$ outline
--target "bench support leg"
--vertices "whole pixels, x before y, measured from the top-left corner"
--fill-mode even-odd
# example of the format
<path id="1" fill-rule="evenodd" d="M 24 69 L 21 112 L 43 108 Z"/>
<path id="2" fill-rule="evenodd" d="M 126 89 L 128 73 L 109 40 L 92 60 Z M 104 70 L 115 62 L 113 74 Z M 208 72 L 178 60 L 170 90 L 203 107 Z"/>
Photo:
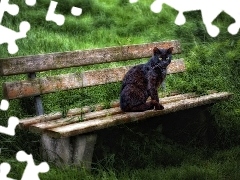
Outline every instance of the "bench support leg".
<path id="1" fill-rule="evenodd" d="M 34 99 L 35 103 L 36 115 L 43 115 L 44 113 L 44 111 L 41 98 L 40 96 L 35 96 Z"/>
<path id="2" fill-rule="evenodd" d="M 91 165 L 94 148 L 94 147 L 96 143 L 97 138 L 97 134 L 91 134 L 89 135 L 79 135 L 75 137 L 73 138 L 75 138 L 73 146 L 74 147 L 73 152 L 73 164 L 76 165 L 82 164 L 86 169 L 91 169 Z"/>
<path id="3" fill-rule="evenodd" d="M 42 155 L 45 160 L 49 162 L 53 162 L 57 165 L 61 166 L 62 165 L 70 165 L 72 164 L 78 166 L 82 166 L 87 169 L 91 169 L 92 158 L 95 144 L 96 144 L 97 136 L 96 134 L 79 135 L 77 136 L 59 139 L 55 139 L 43 134 L 41 138 L 42 151 Z"/>
<path id="4" fill-rule="evenodd" d="M 36 96 L 34 96 L 34 100 L 36 112 L 37 117 L 39 115 L 43 115 L 44 113 L 44 111 L 42 101 L 40 95 Z M 28 76 L 29 79 L 35 79 L 36 78 L 36 74 L 34 71 L 33 73 L 29 73 Z"/>

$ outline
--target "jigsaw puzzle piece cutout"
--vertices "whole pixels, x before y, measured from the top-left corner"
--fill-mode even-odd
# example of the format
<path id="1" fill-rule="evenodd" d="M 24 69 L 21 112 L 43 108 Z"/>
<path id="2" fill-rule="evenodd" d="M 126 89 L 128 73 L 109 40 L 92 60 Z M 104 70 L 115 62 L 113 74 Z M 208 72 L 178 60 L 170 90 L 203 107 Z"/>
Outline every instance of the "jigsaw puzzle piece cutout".
<path id="1" fill-rule="evenodd" d="M 9 102 L 8 101 L 3 99 L 0 104 L 0 110 L 4 111 L 8 110 L 9 106 Z"/>
<path id="2" fill-rule="evenodd" d="M 82 9 L 77 7 L 75 7 L 73 6 L 71 10 L 71 14 L 75 16 L 80 16 L 82 13 Z"/>
<path id="3" fill-rule="evenodd" d="M 164 4 L 166 4 L 173 8 L 179 12 L 175 20 L 175 24 L 179 25 L 183 25 L 186 21 L 186 19 L 183 13 L 185 12 L 192 11 L 201 10 L 202 18 L 207 30 L 210 36 L 215 37 L 219 34 L 220 31 L 218 27 L 212 24 L 212 23 L 217 16 L 222 12 L 222 9 L 217 7 L 216 4 L 220 3 L 214 0 L 210 1 L 204 0 L 200 1 L 184 0 L 156 0 L 152 3 L 151 8 L 151 10 L 156 13 L 157 13 L 161 12 L 163 3 Z"/>
<path id="4" fill-rule="evenodd" d="M 30 29 L 30 24 L 28 22 L 24 21 L 20 23 L 19 30 L 21 31 L 17 32 L 16 32 L 4 26 L 0 25 L 0 44 L 7 43 L 8 43 L 8 52 L 11 54 L 15 54 L 18 50 L 18 46 L 17 46 L 15 41 L 18 39 L 20 39 L 25 38 L 27 33 Z"/>
<path id="5" fill-rule="evenodd" d="M 227 4 L 223 4 L 223 11 L 225 12 L 233 18 L 234 18 L 235 22 L 236 23 L 232 23 L 228 28 L 228 32 L 232 34 L 232 35 L 236 35 L 239 31 L 240 27 L 240 0 L 230 0 L 226 2 L 224 1 L 222 2 Z"/>
<path id="6" fill-rule="evenodd" d="M 138 2 L 138 0 L 129 0 L 130 3 L 134 3 Z"/>
<path id="7" fill-rule="evenodd" d="M 232 23 L 228 28 L 228 32 L 233 35 L 237 34 L 239 30 L 240 26 L 240 11 L 239 9 L 240 5 L 240 1 L 238 0 L 227 0 L 229 1 L 223 0 L 211 0 L 213 1 L 206 2 L 204 7 L 202 9 L 202 15 L 203 21 L 209 34 L 213 37 L 215 37 L 219 34 L 220 30 L 218 27 L 212 24 L 213 22 L 221 12 L 224 12 L 230 16 L 235 20 L 235 23 Z"/>
<path id="8" fill-rule="evenodd" d="M 240 23 L 238 22 L 231 24 L 228 28 L 228 32 L 232 34 L 232 35 L 236 35 L 239 31 L 240 27 Z"/>
<path id="9" fill-rule="evenodd" d="M 14 136 L 15 134 L 15 129 L 16 127 L 19 123 L 19 119 L 16 117 L 13 116 L 9 118 L 8 121 L 8 127 L 6 127 L 0 126 L 0 133 L 6 134 L 7 135 Z"/>
<path id="10" fill-rule="evenodd" d="M 36 4 L 36 0 L 25 0 L 25 3 L 29 6 L 34 6 Z"/>
<path id="11" fill-rule="evenodd" d="M 1 163 L 0 166 L 0 180 L 16 180 L 8 177 L 7 176 L 9 172 L 10 172 L 11 168 L 10 164 L 6 163 Z"/>
<path id="12" fill-rule="evenodd" d="M 8 127 L 6 127 L 0 126 L 0 133 L 2 133 L 8 135 L 14 136 L 15 134 L 15 129 L 16 127 L 19 123 L 19 119 L 16 117 L 10 117 L 8 120 Z M 9 102 L 6 100 L 2 100 L 0 106 L 0 110 L 6 111 L 7 109 L 8 111 L 9 106 Z"/>
<path id="13" fill-rule="evenodd" d="M 216 19 L 218 15 L 222 12 L 221 8 L 211 8 L 214 4 L 211 3 L 213 2 L 209 2 L 209 7 L 206 7 L 202 8 L 201 12 L 204 25 L 205 25 L 207 31 L 210 36 L 215 37 L 220 33 L 220 30 L 217 26 L 212 24 L 214 20 L 215 19 Z M 210 12 L 212 13 L 209 13 Z"/>
<path id="14" fill-rule="evenodd" d="M 46 17 L 46 21 L 52 21 L 54 22 L 59 26 L 63 25 L 65 21 L 65 17 L 63 15 L 59 14 L 55 14 L 55 10 L 57 6 L 58 2 L 52 1 L 51 0 L 49 7 Z"/>
<path id="15" fill-rule="evenodd" d="M 20 162 L 27 162 L 27 164 L 23 174 L 21 180 L 29 180 L 30 177 L 31 179 L 32 180 L 40 180 L 38 174 L 41 173 L 45 173 L 49 171 L 49 165 L 45 162 L 43 162 L 36 166 L 34 162 L 32 154 L 28 154 L 23 151 L 19 151 L 16 155 L 16 159 Z"/>
<path id="16" fill-rule="evenodd" d="M 191 11 L 200 10 L 202 6 L 203 3 L 199 1 L 185 0 L 155 0 L 151 5 L 151 10 L 156 13 L 157 13 L 161 12 L 163 3 L 164 4 L 166 4 L 171 7 L 178 11 L 180 11 L 179 12 L 176 18 L 175 23 L 178 25 L 183 25 L 186 21 L 186 19 L 184 15 L 183 14 L 184 12 Z"/>
<path id="17" fill-rule="evenodd" d="M 7 12 L 11 15 L 14 16 L 18 14 L 19 13 L 19 9 L 18 5 L 14 4 L 9 4 L 9 0 L 1 0 L 0 5 L 0 24 L 2 21 L 2 19 L 5 12 Z"/>
<path id="18" fill-rule="evenodd" d="M 178 25 L 183 25 L 186 21 L 185 17 L 182 13 L 189 11 L 201 10 L 201 11 L 203 22 L 206 28 L 209 35 L 213 37 L 215 37 L 220 33 L 220 29 L 217 26 L 213 25 L 213 21 L 218 17 L 220 13 L 224 11 L 225 12 L 233 18 L 235 19 L 235 23 L 232 23 L 228 28 L 228 32 L 233 35 L 237 34 L 239 32 L 240 26 L 240 9 L 239 11 L 240 4 L 240 0 L 228 0 L 230 1 L 222 0 L 210 0 L 212 1 L 204 0 L 200 1 L 184 0 L 156 0 L 152 3 L 151 8 L 151 10 L 156 13 L 159 13 L 162 9 L 162 4 L 166 4 L 170 6 L 179 12 L 176 18 L 175 23 Z M 131 0 L 129 1 L 134 1 L 135 3 L 135 0 Z"/>

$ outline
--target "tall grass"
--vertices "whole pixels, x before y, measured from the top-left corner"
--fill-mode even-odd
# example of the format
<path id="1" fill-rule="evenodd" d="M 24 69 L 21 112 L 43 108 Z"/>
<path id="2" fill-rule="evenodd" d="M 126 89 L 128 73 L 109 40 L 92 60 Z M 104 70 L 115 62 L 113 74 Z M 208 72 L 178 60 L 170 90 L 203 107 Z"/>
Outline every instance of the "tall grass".
<path id="1" fill-rule="evenodd" d="M 181 41 L 183 54 L 174 57 L 184 57 L 187 67 L 187 72 L 177 75 L 168 75 L 167 80 L 167 91 L 194 92 L 204 94 L 211 90 L 233 92 L 234 96 L 230 101 L 218 103 L 209 109 L 211 113 L 209 120 L 212 127 L 212 145 L 201 147 L 201 140 L 196 134 L 181 129 L 186 121 L 191 122 L 189 111 L 183 112 L 187 117 L 178 123 L 172 118 L 169 127 L 174 126 L 171 133 L 175 135 L 182 130 L 177 139 L 164 135 L 164 127 L 154 121 L 148 121 L 143 125 L 136 123 L 132 125 L 122 126 L 99 132 L 99 138 L 94 156 L 94 170 L 90 173 L 76 167 L 70 167 L 58 168 L 51 164 L 51 169 L 49 173 L 40 175 L 43 179 L 171 179 L 238 179 L 240 172 L 240 150 L 239 145 L 240 135 L 240 96 L 239 91 L 240 83 L 240 45 L 239 34 L 233 36 L 228 33 L 226 27 L 234 21 L 226 14 L 222 13 L 214 22 L 221 30 L 220 36 L 214 38 L 210 37 L 207 33 L 201 18 L 201 12 L 199 11 L 185 13 L 187 21 L 183 26 L 177 26 L 173 23 L 178 12 L 164 4 L 162 13 L 156 14 L 151 12 L 149 6 L 153 0 L 140 1 L 135 4 L 131 4 L 126 0 L 83 0 L 79 1 L 71 0 L 67 1 L 59 0 L 56 12 L 64 15 L 66 19 L 65 24 L 59 27 L 53 22 L 47 22 L 45 18 L 50 0 L 38 0 L 36 6 L 32 7 L 25 6 L 24 1 L 10 0 L 20 6 L 19 16 L 13 17 L 5 13 L 2 24 L 17 31 L 21 21 L 26 20 L 31 24 L 31 29 L 28 33 L 26 38 L 17 41 L 20 50 L 14 55 L 8 55 L 6 44 L 0 46 L 1 58 L 38 54 L 96 48 L 176 39 Z M 43 97 L 45 112 L 60 111 L 64 112 L 69 108 L 93 104 L 104 103 L 107 107 L 111 100 L 118 99 L 120 83 L 115 83 L 104 86 L 92 87 L 47 95 Z M 12 170 L 9 177 L 20 179 L 20 175 L 25 166 L 17 162 L 13 157 L 17 151 L 22 149 L 29 153 L 33 153 L 35 158 L 40 161 L 38 149 L 40 136 L 18 130 L 16 136 L 10 137 L 0 134 L 0 146 L 2 150 L 0 156 L 1 162 L 6 161 L 12 164 Z M 13 115 L 22 118 L 34 113 L 30 99 L 24 101 L 18 100 L 11 101 L 9 110 L 5 112 L 0 112 L 0 123 L 6 125 L 8 117 Z M 48 76 L 57 74 L 119 66 L 129 62 L 88 66 L 81 68 L 72 68 L 64 70 L 41 73 L 37 76 Z M 70 12 L 72 5 L 83 8 L 83 14 L 79 17 L 72 16 Z M 25 79 L 25 75 L 10 77 L 0 77 L 0 83 L 20 79 Z M 147 61 L 143 59 L 130 63 L 134 64 Z M 194 124 L 197 128 L 201 128 L 199 124 Z"/>

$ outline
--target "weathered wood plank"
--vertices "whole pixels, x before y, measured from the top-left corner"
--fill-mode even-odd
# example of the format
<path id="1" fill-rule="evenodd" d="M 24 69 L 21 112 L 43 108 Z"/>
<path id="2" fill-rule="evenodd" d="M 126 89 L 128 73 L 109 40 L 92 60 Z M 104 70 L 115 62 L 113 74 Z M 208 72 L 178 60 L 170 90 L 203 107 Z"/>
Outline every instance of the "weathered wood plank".
<path id="1" fill-rule="evenodd" d="M 42 123 L 44 122 L 56 120 L 62 118 L 62 112 L 54 112 L 52 113 L 43 115 L 32 117 L 21 119 L 18 125 L 19 128 L 21 129 L 28 128 L 30 125 L 38 123 Z M 90 106 L 85 106 L 87 107 L 79 108 L 70 109 L 67 114 L 67 117 L 70 117 L 76 115 L 84 114 L 88 112 L 90 112 Z"/>
<path id="2" fill-rule="evenodd" d="M 56 113 L 51 113 L 47 115 L 41 115 L 33 117 L 25 118 L 19 121 L 21 122 L 18 124 L 19 125 L 17 126 L 21 129 L 23 129 L 33 124 L 34 124 L 42 122 L 50 121 L 62 118 L 62 113 L 60 112 L 54 112 Z"/>
<path id="3" fill-rule="evenodd" d="M 178 111 L 196 107 L 214 103 L 218 102 L 218 101 L 230 98 L 233 95 L 227 92 L 221 92 L 219 93 L 215 93 L 198 97 L 187 99 L 177 101 L 166 104 L 165 105 L 165 109 L 163 110 L 158 110 L 160 111 L 153 110 L 142 112 L 136 112 L 122 113 L 111 116 L 104 117 L 82 122 L 66 125 L 62 127 L 59 127 L 45 130 L 45 131 L 50 137 L 59 138 L 67 137 L 86 133 L 118 125 L 120 124 L 132 122 L 156 116 L 167 114 Z"/>
<path id="4" fill-rule="evenodd" d="M 98 85 L 115 82 L 121 81 L 126 73 L 132 66 L 124 66 L 126 67 L 110 68 L 112 69 L 107 68 L 102 70 L 98 70 L 88 71 L 81 73 L 74 73 L 48 77 L 32 79 L 33 80 L 26 80 L 15 82 L 7 82 L 3 83 L 3 90 L 4 98 L 9 99 L 13 99 L 32 96 L 37 96 L 37 95 L 50 93 L 62 90 L 66 90 L 75 89 L 83 87 L 93 86 Z M 183 59 L 179 59 L 177 60 L 173 60 L 168 69 L 168 74 L 174 73 L 181 72 L 185 71 L 185 65 Z"/>
<path id="5" fill-rule="evenodd" d="M 152 56 L 152 49 L 155 47 L 163 48 L 174 47 L 173 53 L 181 53 L 179 41 L 174 40 L 172 41 L 156 42 L 143 44 L 133 45 L 129 45 L 114 47 L 110 47 L 99 49 L 84 50 L 67 52 L 52 53 L 40 55 L 27 56 L 23 57 L 17 57 L 5 59 L 0 59 L 0 75 L 8 75 L 21 74 L 33 72 L 37 72 L 64 68 L 81 66 L 111 62 L 123 61 L 128 60 L 150 57 Z"/>
<path id="6" fill-rule="evenodd" d="M 52 121 L 63 118 L 62 117 L 62 113 L 60 112 L 56 112 L 52 113 L 39 116 L 32 117 L 21 119 L 19 123 L 18 127 L 22 129 L 26 128 L 26 129 L 31 125 L 39 123 L 44 123 L 50 121 Z M 194 93 L 187 93 L 183 94 L 179 94 L 171 96 L 164 97 L 160 99 L 161 103 L 164 104 L 181 100 L 194 97 L 198 96 Z M 88 113 L 88 114 L 92 114 L 89 116 L 94 116 L 96 115 L 95 112 L 91 112 L 92 107 L 88 106 L 83 106 L 85 107 L 79 108 L 69 109 L 69 110 L 66 116 L 68 117 L 72 117 L 83 114 L 84 115 Z M 105 107 L 99 107 L 103 110 L 98 110 L 99 114 L 108 115 L 113 115 L 108 113 L 110 112 L 105 110 L 107 109 L 103 109 Z M 112 102 L 111 108 L 115 108 L 119 107 L 119 100 Z M 99 106 L 101 105 L 97 105 L 95 106 Z"/>
<path id="7" fill-rule="evenodd" d="M 100 111 L 93 112 L 85 114 L 81 117 L 81 115 L 77 116 L 64 118 L 56 120 L 44 122 L 42 123 L 37 123 L 29 126 L 29 129 L 31 132 L 40 133 L 44 132 L 44 130 L 54 128 L 63 126 L 68 125 L 73 123 L 77 123 L 83 121 L 87 121 L 92 119 L 104 117 L 105 116 L 119 114 L 121 111 L 119 107 L 115 108 L 113 108 L 107 109 Z"/>
<path id="8" fill-rule="evenodd" d="M 44 130 L 58 127 L 74 123 L 81 121 L 87 121 L 93 119 L 109 116 L 122 113 L 121 109 L 119 107 L 115 107 L 115 108 L 106 109 L 99 111 L 86 113 L 82 113 L 82 118 L 81 115 L 81 109 L 78 108 L 70 110 L 70 112 L 74 112 L 74 116 L 69 114 L 67 118 L 63 118 L 59 117 L 60 118 L 56 119 L 52 116 L 58 114 L 61 112 L 57 113 L 43 116 L 34 118 L 36 119 L 33 122 L 33 118 L 29 118 L 21 120 L 19 124 L 20 128 L 24 128 L 28 129 L 28 128 L 33 132 L 37 133 L 41 133 L 45 131 Z M 173 96 L 165 97 L 160 100 L 162 104 L 165 104 L 174 102 L 194 97 L 198 96 L 194 93 L 187 93 L 185 94 L 181 94 Z"/>

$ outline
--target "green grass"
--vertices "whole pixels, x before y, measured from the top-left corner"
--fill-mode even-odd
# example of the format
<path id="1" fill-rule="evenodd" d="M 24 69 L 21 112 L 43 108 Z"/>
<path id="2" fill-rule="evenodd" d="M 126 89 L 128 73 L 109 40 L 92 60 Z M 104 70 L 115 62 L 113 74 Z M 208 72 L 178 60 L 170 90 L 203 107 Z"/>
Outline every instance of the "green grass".
<path id="1" fill-rule="evenodd" d="M 164 179 L 168 180 L 177 179 L 215 179 L 222 180 L 229 179 L 238 180 L 240 173 L 239 167 L 240 155 L 240 147 L 235 147 L 228 150 L 214 152 L 210 152 L 196 148 L 197 149 L 191 148 L 182 147 L 178 145 L 169 145 L 163 148 L 169 152 L 165 155 L 171 158 L 170 153 L 175 154 L 174 159 L 178 156 L 179 160 L 178 164 L 174 164 L 165 166 L 151 166 L 149 162 L 149 166 L 142 168 L 136 168 L 132 167 L 130 168 L 122 167 L 122 170 L 117 170 L 109 167 L 114 160 L 114 156 L 113 158 L 108 157 L 109 165 L 105 167 L 99 166 L 91 172 L 91 173 L 83 169 L 76 167 L 56 167 L 50 164 L 51 168 L 49 172 L 44 174 L 39 175 L 41 179 L 53 180 L 57 179 L 61 180 L 68 179 L 86 179 L 93 180 L 97 179 L 101 180 L 106 179 L 118 179 L 122 180 L 127 179 L 137 179 L 135 180 L 143 179 L 141 180 L 148 179 L 152 180 L 159 179 Z M 10 174 L 9 172 L 9 177 L 20 179 L 26 164 L 22 164 L 18 162 L 12 158 L 1 158 L 1 161 L 10 163 L 12 166 L 12 170 Z M 36 161 L 36 164 L 40 163 L 40 161 Z M 167 145 L 166 141 L 164 144 Z M 205 154 L 210 153 L 207 155 Z"/>
<path id="2" fill-rule="evenodd" d="M 134 44 L 177 39 L 182 43 L 182 54 L 173 57 L 184 57 L 187 67 L 187 72 L 177 75 L 171 75 L 167 77 L 167 92 L 175 91 L 186 92 L 197 92 L 204 95 L 209 90 L 226 91 L 234 93 L 233 98 L 229 101 L 219 103 L 210 108 L 211 116 L 209 120 L 212 124 L 214 137 L 212 143 L 209 147 L 201 147 L 200 139 L 193 134 L 189 135 L 187 131 L 180 133 L 180 137 L 185 143 L 180 142 L 175 139 L 164 136 L 162 131 L 152 125 L 144 126 L 149 130 L 131 128 L 139 125 L 121 126 L 114 129 L 107 130 L 105 135 L 99 136 L 94 159 L 94 170 L 90 173 L 82 169 L 70 167 L 58 168 L 51 164 L 51 172 L 41 175 L 42 179 L 184 179 L 238 179 L 240 172 L 240 150 L 239 146 L 240 138 L 240 95 L 239 91 L 240 83 L 240 45 L 239 34 L 232 36 L 227 31 L 228 25 L 235 21 L 226 14 L 222 13 L 214 22 L 222 30 L 217 38 L 210 37 L 207 33 L 201 18 L 201 12 L 199 11 L 185 13 L 187 21 L 183 26 L 176 26 L 174 22 L 177 12 L 165 4 L 160 14 L 151 13 L 149 6 L 153 0 L 140 1 L 135 4 L 131 4 L 126 0 L 83 0 L 79 1 L 69 0 L 59 0 L 56 12 L 64 15 L 66 19 L 65 24 L 59 27 L 54 22 L 46 22 L 45 18 L 50 0 L 38 0 L 36 6 L 32 7 L 26 6 L 23 1 L 11 0 L 20 6 L 19 16 L 13 17 L 6 13 L 3 20 L 2 24 L 17 31 L 21 21 L 26 20 L 31 24 L 31 29 L 28 33 L 26 38 L 17 41 L 20 50 L 14 55 L 8 55 L 6 44 L 0 46 L 1 58 L 38 54 L 115 46 L 129 44 Z M 46 113 L 54 111 L 64 111 L 69 108 L 80 107 L 85 105 L 102 103 L 108 106 L 110 101 L 119 98 L 120 82 L 107 85 L 46 95 L 43 99 Z M 38 149 L 39 144 L 37 135 L 18 130 L 16 136 L 12 137 L 0 135 L 0 146 L 2 150 L 0 157 L 1 162 L 11 162 L 12 170 L 9 177 L 20 179 L 20 175 L 26 165 L 16 162 L 14 157 L 17 151 L 22 149 L 29 153 L 33 153 L 36 160 L 41 161 Z M 12 100 L 10 104 L 10 109 L 5 112 L 0 111 L 0 118 L 1 124 L 7 124 L 8 117 L 15 116 L 22 118 L 34 113 L 32 107 L 31 101 Z M 92 69 L 100 69 L 106 67 L 113 67 L 128 64 L 134 64 L 147 61 L 144 59 L 139 61 L 88 66 L 81 68 L 73 68 L 42 73 L 37 76 L 48 76 L 62 73 L 79 72 Z M 73 17 L 70 13 L 72 5 L 83 8 L 83 14 L 79 17 Z M 10 77 L 0 77 L 0 83 L 20 79 L 25 79 L 25 75 Z M 118 140 L 111 139 L 112 134 L 119 134 Z M 176 134 L 175 129 L 171 134 Z M 91 97 L 86 99 L 82 96 Z M 183 127 L 179 124 L 178 128 Z"/>

